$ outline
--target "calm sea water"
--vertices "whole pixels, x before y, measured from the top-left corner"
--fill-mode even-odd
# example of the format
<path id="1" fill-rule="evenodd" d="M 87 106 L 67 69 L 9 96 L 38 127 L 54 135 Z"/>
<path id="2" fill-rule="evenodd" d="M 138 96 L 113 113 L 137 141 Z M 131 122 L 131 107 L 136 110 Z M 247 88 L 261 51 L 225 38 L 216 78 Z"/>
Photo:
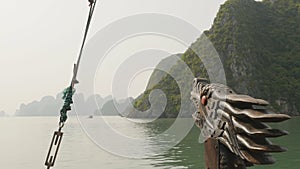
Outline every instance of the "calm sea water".
<path id="1" fill-rule="evenodd" d="M 204 168 L 203 157 L 203 145 L 198 142 L 200 132 L 195 126 L 182 141 L 171 149 L 164 153 L 142 159 L 121 157 L 104 150 L 97 145 L 94 141 L 89 138 L 87 133 L 82 129 L 80 123 L 77 118 L 74 117 L 69 119 L 64 129 L 64 136 L 60 151 L 54 169 L 97 169 L 101 168 L 106 169 L 146 169 L 189 168 L 197 169 Z M 8 117 L 6 118 L 0 118 L 0 129 L 1 133 L 0 144 L 0 169 L 39 169 L 44 168 L 45 157 L 53 132 L 57 126 L 57 117 Z M 289 130 L 290 135 L 272 140 L 272 141 L 288 148 L 287 152 L 274 155 L 277 160 L 276 165 L 260 166 L 251 167 L 255 169 L 269 168 L 276 169 L 281 169 L 285 168 L 292 169 L 300 169 L 300 132 L 299 130 L 300 118 L 294 118 L 286 122 L 278 124 L 272 126 Z M 146 137 L 165 130 L 174 122 L 174 119 L 160 119 L 156 122 L 151 124 L 133 124 L 124 118 L 118 117 L 106 117 L 108 121 L 115 122 L 113 126 L 119 126 L 120 130 L 125 131 L 130 134 Z M 123 146 L 124 151 L 140 152 L 155 147 L 160 147 L 161 143 L 146 142 L 142 145 L 129 145 Z M 111 140 L 112 145 L 121 140 Z M 88 120 L 96 121 L 99 117 Z M 122 145 L 117 148 L 122 150 Z M 105 133 L 106 137 L 110 133 Z"/>

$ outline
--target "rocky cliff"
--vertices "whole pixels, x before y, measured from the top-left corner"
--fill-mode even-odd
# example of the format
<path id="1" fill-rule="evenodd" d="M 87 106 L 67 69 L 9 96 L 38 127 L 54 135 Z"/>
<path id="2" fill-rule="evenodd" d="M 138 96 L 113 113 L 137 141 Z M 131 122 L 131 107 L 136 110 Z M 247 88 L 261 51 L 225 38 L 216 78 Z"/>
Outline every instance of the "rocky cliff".
<path id="1" fill-rule="evenodd" d="M 212 26 L 209 30 L 205 31 L 203 35 L 195 42 L 190 47 L 180 58 L 192 70 L 194 77 L 204 77 L 208 78 L 208 68 L 198 56 L 200 52 L 205 58 L 212 58 L 214 54 L 209 49 L 207 40 L 209 40 L 218 54 L 224 68 L 226 77 L 226 83 L 237 92 L 246 94 L 269 101 L 271 107 L 274 111 L 294 115 L 299 115 L 300 109 L 300 75 L 300 0 L 266 0 L 262 1 L 246 0 L 228 0 L 221 6 Z M 183 116 L 189 116 L 194 111 L 188 102 L 181 104 L 181 100 L 186 100 L 191 96 L 181 93 L 190 93 L 186 90 L 190 90 L 192 78 L 186 75 L 187 71 L 181 62 L 179 62 L 171 68 L 171 74 L 176 74 L 182 78 L 176 79 L 166 73 L 163 78 L 155 84 L 151 82 L 146 91 L 135 100 L 135 107 L 139 110 L 145 111 L 150 108 L 149 97 L 150 92 L 154 89 L 159 89 L 163 90 L 167 98 L 167 105 L 165 110 L 159 117 L 176 117 L 180 109 L 184 109 Z M 129 116 L 136 117 L 135 111 L 131 110 Z M 151 117 L 151 112 L 147 112 L 148 114 L 144 117 Z M 180 91 L 178 86 L 183 86 Z M 156 72 L 151 76 L 155 76 Z M 156 79 L 155 77 L 149 79 Z"/>

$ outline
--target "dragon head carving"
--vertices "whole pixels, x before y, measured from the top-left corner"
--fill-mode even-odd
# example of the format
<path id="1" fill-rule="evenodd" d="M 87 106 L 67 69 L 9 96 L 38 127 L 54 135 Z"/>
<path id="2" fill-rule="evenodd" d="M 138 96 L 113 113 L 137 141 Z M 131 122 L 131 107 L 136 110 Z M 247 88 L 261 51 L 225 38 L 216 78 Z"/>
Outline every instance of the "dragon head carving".
<path id="1" fill-rule="evenodd" d="M 275 152 L 282 152 L 287 150 L 280 146 L 272 144 L 267 138 L 283 136 L 287 134 L 286 131 L 272 128 L 265 123 L 270 122 L 281 122 L 291 118 L 290 116 L 283 114 L 274 114 L 267 109 L 268 102 L 264 100 L 251 97 L 247 95 L 236 94 L 232 89 L 222 84 L 210 83 L 204 79 L 194 79 L 192 92 L 191 93 L 191 99 L 194 103 L 198 111 L 192 115 L 195 119 L 195 123 L 201 130 L 201 134 L 204 141 L 210 138 L 213 138 L 217 140 L 227 148 L 234 154 L 244 160 L 248 167 L 254 164 L 271 164 L 275 162 L 270 153 Z"/>

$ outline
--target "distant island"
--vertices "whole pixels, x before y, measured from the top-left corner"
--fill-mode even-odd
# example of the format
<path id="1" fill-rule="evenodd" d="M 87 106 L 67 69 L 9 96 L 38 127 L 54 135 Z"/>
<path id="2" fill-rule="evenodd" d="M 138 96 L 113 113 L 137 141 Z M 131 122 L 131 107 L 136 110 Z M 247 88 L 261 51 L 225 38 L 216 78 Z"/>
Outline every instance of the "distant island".
<path id="1" fill-rule="evenodd" d="M 113 116 L 126 116 L 125 111 L 129 104 L 132 104 L 133 100 L 133 98 L 127 98 L 129 99 L 119 100 L 113 99 L 109 100 L 103 105 L 101 109 L 96 110 L 94 114 L 96 115 Z"/>
<path id="2" fill-rule="evenodd" d="M 123 110 L 124 110 L 128 102 L 124 100 L 116 100 L 110 96 L 103 98 L 99 95 L 95 94 L 90 96 L 86 99 L 85 99 L 83 94 L 74 94 L 74 105 L 72 105 L 72 109 L 69 114 L 70 116 L 78 114 L 86 116 L 97 115 L 111 116 L 114 115 L 122 115 L 117 111 L 120 109 Z M 40 101 L 33 101 L 27 104 L 21 104 L 19 108 L 15 113 L 16 116 L 59 116 L 60 110 L 63 104 L 63 100 L 61 98 L 61 94 L 59 94 L 55 97 L 51 96 L 47 96 L 43 97 Z M 0 116 L 6 112 L 0 112 Z M 133 100 L 131 97 L 129 100 Z M 119 109 L 117 110 L 116 105 Z"/>
<path id="3" fill-rule="evenodd" d="M 227 0 L 220 8 L 211 28 L 195 41 L 186 52 L 180 55 L 180 59 L 186 63 L 196 77 L 208 78 L 207 72 L 201 60 L 197 57 L 196 53 L 204 53 L 206 57 L 210 57 L 211 53 L 205 53 L 208 49 L 205 39 L 206 36 L 211 42 L 220 56 L 226 75 L 227 84 L 237 92 L 268 100 L 272 109 L 276 112 L 279 112 L 291 115 L 300 115 L 300 104 L 298 103 L 300 99 L 300 0 L 265 0 L 261 1 L 249 0 Z M 150 80 L 161 79 L 158 81 L 149 82 L 145 92 L 134 101 L 134 105 L 137 110 L 144 111 L 150 109 L 149 96 L 150 92 L 155 89 L 159 89 L 163 90 L 167 97 L 168 102 L 166 108 L 160 117 L 177 117 L 180 107 L 181 98 L 178 85 L 174 79 L 169 75 L 156 69 L 151 76 Z M 179 63 L 171 68 L 171 72 L 180 76 L 185 83 L 184 93 L 188 93 L 191 88 L 192 79 L 185 77 L 186 71 L 182 69 L 182 65 Z M 129 112 L 129 117 L 152 117 L 157 110 L 149 111 L 144 114 L 138 114 L 132 108 Z M 193 112 L 193 106 L 189 106 L 190 103 L 186 103 L 182 107 L 185 111 L 183 116 L 190 117 Z M 184 95 L 186 101 L 190 96 Z M 163 64 L 164 60 L 158 65 Z"/>

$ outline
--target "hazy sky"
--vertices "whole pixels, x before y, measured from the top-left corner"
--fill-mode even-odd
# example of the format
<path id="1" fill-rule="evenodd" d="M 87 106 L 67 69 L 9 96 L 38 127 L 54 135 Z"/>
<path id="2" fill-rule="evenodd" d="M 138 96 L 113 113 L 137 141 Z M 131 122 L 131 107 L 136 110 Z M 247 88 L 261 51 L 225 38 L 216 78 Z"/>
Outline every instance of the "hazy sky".
<path id="1" fill-rule="evenodd" d="M 46 95 L 50 95 L 54 96 L 68 85 L 71 77 L 72 65 L 76 59 L 80 44 L 88 10 L 88 4 L 87 0 L 18 0 L 14 1 L 1 1 L 0 10 L 0 20 L 1 24 L 0 33 L 0 75 L 1 79 L 0 98 L 0 111 L 3 110 L 9 113 L 14 113 L 21 103 L 28 103 L 34 100 L 38 100 Z M 92 37 L 98 30 L 115 21 L 124 17 L 144 13 L 159 13 L 174 16 L 186 21 L 193 25 L 201 31 L 208 29 L 211 25 L 219 7 L 226 0 L 118 0 L 99 0 L 97 6 L 91 27 L 89 37 Z M 135 84 L 130 90 L 133 96 L 142 92 L 146 84 L 146 80 L 138 80 L 144 82 Z M 174 49 L 170 49 L 169 52 L 184 52 L 185 47 L 179 45 L 173 45 Z M 100 95 L 105 96 L 110 94 L 110 90 L 105 90 L 110 86 L 106 86 L 103 91 L 100 89 L 96 90 Z M 148 76 L 152 71 L 148 71 L 144 76 Z M 133 38 L 131 45 L 136 43 Z M 161 43 L 165 43 L 169 41 L 162 40 Z"/>

